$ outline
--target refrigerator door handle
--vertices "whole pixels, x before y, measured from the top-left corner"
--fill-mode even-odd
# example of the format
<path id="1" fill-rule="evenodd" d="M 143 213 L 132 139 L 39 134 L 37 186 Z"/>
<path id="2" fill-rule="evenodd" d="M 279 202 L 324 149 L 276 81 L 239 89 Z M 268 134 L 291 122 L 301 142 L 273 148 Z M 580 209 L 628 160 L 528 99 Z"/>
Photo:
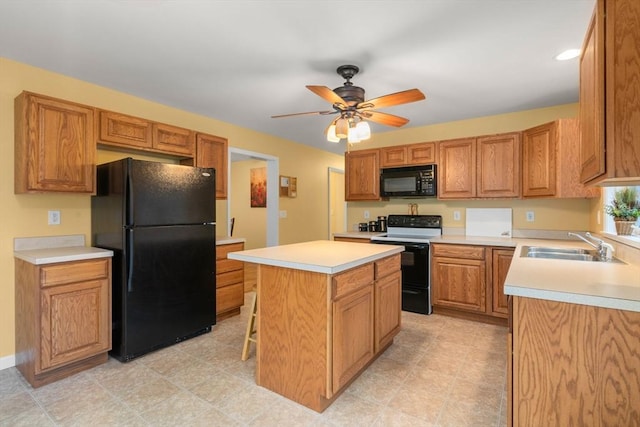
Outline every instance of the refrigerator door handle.
<path id="1" fill-rule="evenodd" d="M 127 260 L 127 290 L 130 294 L 133 290 L 133 284 L 132 280 L 133 272 L 134 247 L 133 240 L 133 234 L 134 230 L 128 230 L 127 243 L 127 249 L 128 253 Z"/>

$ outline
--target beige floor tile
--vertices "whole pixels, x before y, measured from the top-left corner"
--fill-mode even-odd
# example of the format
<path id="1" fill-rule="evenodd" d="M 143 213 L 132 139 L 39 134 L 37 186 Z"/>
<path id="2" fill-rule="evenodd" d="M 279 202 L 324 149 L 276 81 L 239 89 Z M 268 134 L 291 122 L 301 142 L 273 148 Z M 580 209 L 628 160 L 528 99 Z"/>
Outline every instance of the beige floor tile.
<path id="1" fill-rule="evenodd" d="M 250 359 L 242 363 L 240 358 L 248 314 L 248 303 L 240 315 L 219 322 L 211 332 L 124 363 L 111 358 L 104 365 L 34 390 L 14 367 L 0 371 L 0 427 L 68 425 L 95 426 L 151 425 L 156 426 L 311 426 L 315 427 L 372 426 L 506 426 L 506 328 L 435 315 L 402 312 L 402 329 L 392 345 L 321 414 L 290 401 L 255 384 L 255 346 L 251 350 Z"/>

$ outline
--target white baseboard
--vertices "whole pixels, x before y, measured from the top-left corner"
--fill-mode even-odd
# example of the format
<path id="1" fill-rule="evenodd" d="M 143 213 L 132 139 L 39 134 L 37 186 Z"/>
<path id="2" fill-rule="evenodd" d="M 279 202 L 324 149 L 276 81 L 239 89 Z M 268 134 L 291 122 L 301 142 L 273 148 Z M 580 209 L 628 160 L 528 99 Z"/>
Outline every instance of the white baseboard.
<path id="1" fill-rule="evenodd" d="M 10 356 L 1 357 L 0 360 L 0 370 L 2 370 L 15 366 L 15 355 L 8 355 Z"/>

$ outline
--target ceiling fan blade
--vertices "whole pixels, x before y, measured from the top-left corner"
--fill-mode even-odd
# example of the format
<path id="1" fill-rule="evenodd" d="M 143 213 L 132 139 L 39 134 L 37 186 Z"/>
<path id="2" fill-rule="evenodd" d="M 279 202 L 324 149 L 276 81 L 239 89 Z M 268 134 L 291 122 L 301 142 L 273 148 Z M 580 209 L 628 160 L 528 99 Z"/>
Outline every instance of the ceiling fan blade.
<path id="1" fill-rule="evenodd" d="M 311 115 L 323 115 L 334 114 L 338 112 L 334 110 L 330 110 L 328 111 L 324 111 L 304 112 L 296 113 L 270 116 L 272 117 L 270 118 L 280 118 L 296 116 Z"/>
<path id="2" fill-rule="evenodd" d="M 330 103 L 335 106 L 337 105 L 340 109 L 344 109 L 347 105 L 346 101 L 332 90 L 325 86 L 319 86 L 307 85 L 306 87 L 310 90 Z"/>
<path id="3" fill-rule="evenodd" d="M 356 107 L 357 109 L 364 108 L 375 108 L 375 109 L 388 107 L 403 104 L 419 101 L 426 98 L 424 94 L 418 89 L 412 89 L 404 91 L 390 94 L 359 103 Z"/>
<path id="4" fill-rule="evenodd" d="M 400 127 L 404 125 L 410 121 L 408 119 L 398 116 L 380 112 L 365 110 L 367 111 L 360 111 L 359 113 L 364 119 L 387 126 Z"/>

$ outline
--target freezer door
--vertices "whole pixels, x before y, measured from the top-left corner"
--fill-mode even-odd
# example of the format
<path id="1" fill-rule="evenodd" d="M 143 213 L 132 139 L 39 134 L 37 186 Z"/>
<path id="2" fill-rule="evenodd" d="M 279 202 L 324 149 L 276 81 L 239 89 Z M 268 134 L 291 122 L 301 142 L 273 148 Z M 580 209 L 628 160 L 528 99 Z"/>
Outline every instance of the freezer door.
<path id="1" fill-rule="evenodd" d="M 203 168 L 130 159 L 126 159 L 130 168 L 125 185 L 128 193 L 128 202 L 126 214 L 126 224 L 134 227 L 176 224 L 199 224 L 215 222 L 215 170 L 210 168 Z"/>
<path id="2" fill-rule="evenodd" d="M 215 324 L 216 299 L 215 258 L 215 225 L 194 225 L 183 226 L 133 228 L 126 231 L 127 246 L 123 260 L 125 264 L 121 287 L 122 297 L 121 329 L 118 339 L 114 330 L 114 347 L 115 355 L 122 360 L 128 360 L 158 348 L 167 346 L 199 333 Z"/>

